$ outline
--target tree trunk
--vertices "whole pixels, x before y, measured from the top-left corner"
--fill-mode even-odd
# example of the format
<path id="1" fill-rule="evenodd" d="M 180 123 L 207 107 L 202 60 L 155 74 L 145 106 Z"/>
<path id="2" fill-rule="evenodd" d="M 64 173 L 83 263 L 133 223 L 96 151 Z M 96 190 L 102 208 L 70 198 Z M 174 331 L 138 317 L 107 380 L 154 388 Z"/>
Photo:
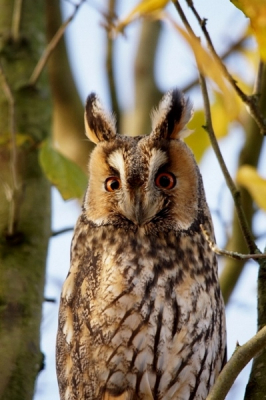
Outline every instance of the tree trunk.
<path id="1" fill-rule="evenodd" d="M 50 128 L 50 95 L 46 77 L 44 72 L 35 87 L 28 87 L 27 82 L 45 46 L 45 5 L 43 0 L 0 0 L 0 52 L 2 73 L 0 83 L 0 288 L 0 346 L 1 350 L 0 365 L 0 399 L 5 400 L 31 400 L 33 395 L 35 379 L 44 362 L 39 346 L 41 314 L 43 299 L 45 268 L 47 248 L 50 232 L 50 187 L 39 166 L 38 159 L 38 150 L 42 141 L 47 138 Z M 12 95 L 14 100 L 15 115 L 12 117 Z M 12 129 L 16 139 L 16 147 L 12 141 Z M 10 87 L 12 94 L 8 101 L 8 87 Z"/>
<path id="2" fill-rule="evenodd" d="M 251 372 L 244 399 L 247 400 L 261 400 L 266 399 L 266 378 L 265 380 L 266 372 L 266 347 L 259 354 L 259 355 L 254 358 L 252 366 Z M 259 266 L 258 283 L 258 300 L 257 304 L 258 312 L 258 331 L 264 326 L 266 326 L 266 259 L 258 261 Z M 264 65 L 261 88 L 260 106 L 265 119 L 266 116 L 266 65 Z"/>

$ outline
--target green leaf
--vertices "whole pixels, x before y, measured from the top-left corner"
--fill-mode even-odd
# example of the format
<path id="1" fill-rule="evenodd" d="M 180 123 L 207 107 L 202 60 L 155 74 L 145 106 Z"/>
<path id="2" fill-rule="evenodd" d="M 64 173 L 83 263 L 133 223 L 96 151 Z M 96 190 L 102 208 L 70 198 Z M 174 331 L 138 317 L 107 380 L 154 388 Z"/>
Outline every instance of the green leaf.
<path id="1" fill-rule="evenodd" d="M 266 179 L 264 179 L 260 176 L 255 168 L 248 165 L 244 165 L 238 169 L 236 179 L 238 184 L 242 186 L 247 189 L 251 196 L 255 201 L 260 208 L 266 211 Z"/>
<path id="2" fill-rule="evenodd" d="M 54 149 L 50 141 L 44 141 L 42 145 L 40 150 L 39 157 L 40 164 L 46 176 L 51 183 L 56 186 L 65 201 L 72 198 L 81 198 L 84 194 L 87 184 L 87 178 L 84 172 L 73 162 Z"/>
<path id="3" fill-rule="evenodd" d="M 266 61 L 266 4 L 265 0 L 230 0 L 233 4 L 245 14 L 250 20 L 250 24 L 259 46 L 260 54 L 261 57 L 264 62 Z"/>

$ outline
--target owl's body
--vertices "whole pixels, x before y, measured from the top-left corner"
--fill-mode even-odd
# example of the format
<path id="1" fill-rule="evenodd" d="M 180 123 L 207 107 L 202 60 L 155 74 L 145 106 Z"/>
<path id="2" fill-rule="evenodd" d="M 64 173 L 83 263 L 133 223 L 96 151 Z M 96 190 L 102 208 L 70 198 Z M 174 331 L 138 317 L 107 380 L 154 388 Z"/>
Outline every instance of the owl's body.
<path id="1" fill-rule="evenodd" d="M 61 400 L 105 400 L 109 399 L 126 400 L 204 400 L 221 369 L 225 358 L 225 330 L 224 307 L 218 282 L 216 258 L 209 248 L 200 228 L 201 223 L 212 235 L 213 230 L 200 175 L 192 154 L 179 137 L 183 127 L 187 121 L 191 110 L 178 91 L 167 94 L 154 118 L 155 126 L 150 136 L 130 138 L 116 135 L 111 118 L 104 115 L 97 99 L 93 94 L 88 100 L 86 118 L 87 134 L 93 141 L 98 142 L 90 160 L 90 182 L 84 202 L 83 211 L 77 223 L 72 243 L 70 272 L 63 287 L 60 310 L 57 346 L 57 369 Z"/>

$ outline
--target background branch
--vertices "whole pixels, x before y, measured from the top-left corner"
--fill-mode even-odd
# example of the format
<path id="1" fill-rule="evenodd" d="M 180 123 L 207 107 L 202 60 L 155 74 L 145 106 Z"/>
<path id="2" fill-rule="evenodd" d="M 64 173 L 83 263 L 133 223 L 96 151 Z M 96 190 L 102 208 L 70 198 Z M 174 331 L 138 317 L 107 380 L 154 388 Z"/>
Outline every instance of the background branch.
<path id="1" fill-rule="evenodd" d="M 22 8 L 23 0 L 15 0 L 14 3 L 13 14 L 12 19 L 12 23 L 11 32 L 13 40 L 16 42 L 19 40 L 20 34 L 20 26 L 21 20 Z"/>
<path id="2" fill-rule="evenodd" d="M 67 27 L 74 18 L 81 5 L 86 0 L 81 0 L 75 7 L 73 12 L 71 16 L 61 25 L 53 37 L 50 41 L 38 62 L 29 80 L 29 85 L 35 85 L 49 58 L 62 37 Z"/>
<path id="3" fill-rule="evenodd" d="M 141 26 L 138 49 L 135 60 L 134 72 L 135 92 L 135 104 L 134 111 L 124 115 L 122 131 L 129 135 L 135 136 L 149 134 L 151 129 L 150 113 L 154 106 L 157 105 L 161 97 L 161 93 L 156 85 L 154 73 L 155 59 L 158 46 L 158 42 L 161 31 L 161 23 L 158 21 L 152 21 L 148 19 L 144 19 Z"/>
<path id="4" fill-rule="evenodd" d="M 50 57 L 48 63 L 48 69 L 50 85 L 53 97 L 53 119 L 52 123 L 53 141 L 57 148 L 59 148 L 61 153 L 79 165 L 87 175 L 87 168 L 89 153 L 93 149 L 93 145 L 90 141 L 85 140 L 83 116 L 84 111 L 82 103 L 74 81 L 67 54 L 64 38 L 62 37 L 55 48 Z M 62 19 L 59 1 L 46 1 L 46 11 L 47 35 L 49 42 L 54 37 L 59 28 L 62 24 Z"/>
<path id="5" fill-rule="evenodd" d="M 234 200 L 235 205 L 237 214 L 244 238 L 248 246 L 250 253 L 254 253 L 258 251 L 257 247 L 255 243 L 247 220 L 242 206 L 240 198 L 240 194 L 235 185 L 230 175 L 222 155 L 213 129 L 210 105 L 206 82 L 205 78 L 201 72 L 199 77 L 202 93 L 204 103 L 204 107 L 206 120 L 206 126 L 205 128 L 208 134 L 214 151 L 224 176 L 228 187 L 231 193 Z M 175 0 L 174 4 L 189 34 L 196 40 L 196 36 L 189 23 L 187 19 L 179 2 Z M 200 72 L 200 66 L 198 64 L 198 68 Z"/>
<path id="6" fill-rule="evenodd" d="M 6 196 L 9 201 L 9 205 L 10 209 L 9 219 L 7 231 L 7 235 L 11 237 L 14 233 L 15 227 L 16 203 L 16 195 L 19 188 L 17 174 L 16 170 L 17 166 L 17 152 L 15 130 L 15 100 L 8 82 L 3 69 L 1 61 L 0 62 L 0 79 L 2 84 L 3 90 L 6 96 L 9 106 L 9 126 L 11 142 L 10 159 L 10 168 L 12 179 L 12 187 L 5 185 L 6 191 Z"/>
<path id="7" fill-rule="evenodd" d="M 74 226 L 70 227 L 69 227 L 61 229 L 57 231 L 53 231 L 51 234 L 51 237 L 55 237 L 65 233 L 72 232 L 74 230 Z"/>
<path id="8" fill-rule="evenodd" d="M 111 108 L 116 118 L 117 128 L 118 132 L 122 131 L 121 130 L 120 109 L 118 101 L 115 81 L 114 70 L 114 40 L 106 29 L 107 35 L 107 43 L 106 58 L 106 62 L 105 60 L 109 88 L 111 100 Z M 107 28 L 115 18 L 116 14 L 115 9 L 116 11 L 116 0 L 109 0 L 108 9 L 107 24 Z"/>

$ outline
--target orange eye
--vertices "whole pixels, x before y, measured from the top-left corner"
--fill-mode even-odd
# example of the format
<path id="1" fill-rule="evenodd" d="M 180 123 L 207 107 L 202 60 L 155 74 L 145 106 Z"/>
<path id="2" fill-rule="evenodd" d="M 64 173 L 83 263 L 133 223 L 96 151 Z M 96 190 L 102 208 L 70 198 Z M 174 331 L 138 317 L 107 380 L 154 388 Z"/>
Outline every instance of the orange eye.
<path id="1" fill-rule="evenodd" d="M 121 182 L 119 178 L 114 176 L 111 177 L 108 177 L 105 182 L 105 187 L 106 191 L 111 192 L 113 192 L 121 188 Z"/>
<path id="2" fill-rule="evenodd" d="M 176 182 L 176 178 L 172 173 L 162 172 L 157 175 L 155 181 L 156 186 L 161 189 L 167 189 L 167 190 L 171 189 L 175 186 Z"/>

